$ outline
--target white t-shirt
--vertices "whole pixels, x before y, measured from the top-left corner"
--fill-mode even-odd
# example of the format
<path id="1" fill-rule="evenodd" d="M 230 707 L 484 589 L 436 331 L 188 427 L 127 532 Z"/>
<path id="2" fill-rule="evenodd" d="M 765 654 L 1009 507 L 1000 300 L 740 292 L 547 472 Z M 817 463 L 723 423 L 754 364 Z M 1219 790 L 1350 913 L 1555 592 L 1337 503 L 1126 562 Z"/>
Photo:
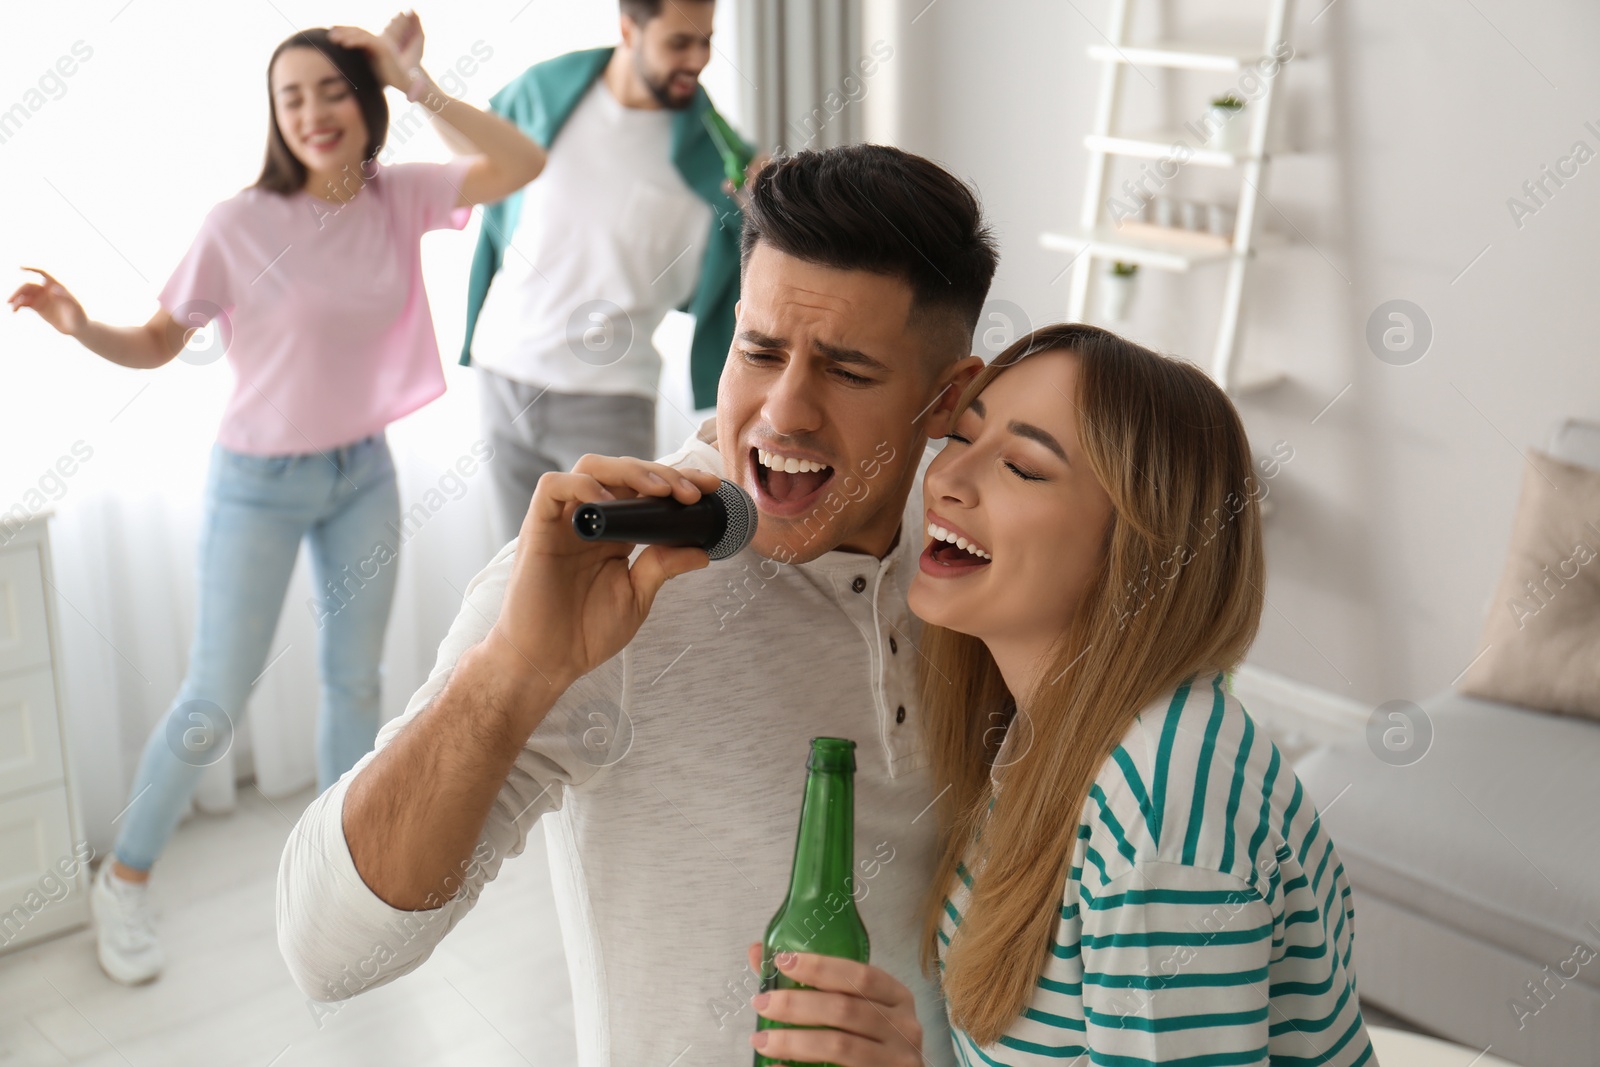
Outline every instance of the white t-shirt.
<path id="1" fill-rule="evenodd" d="M 494 276 L 478 318 L 472 344 L 473 361 L 507 378 L 568 393 L 656 395 L 661 361 L 650 339 L 666 313 L 687 301 L 697 284 L 712 216 L 711 208 L 688 187 L 670 159 L 673 110 L 627 108 L 597 78 L 555 137 L 543 172 L 523 190 L 520 211 L 498 273 Z"/>
<path id="2" fill-rule="evenodd" d="M 677 577 L 662 589 L 645 624 L 627 647 L 569 689 L 533 733 L 498 792 L 458 896 L 434 911 L 397 911 L 369 890 L 354 867 L 341 825 L 348 784 L 373 758 L 371 753 L 311 804 L 288 839 L 279 873 L 277 912 L 279 946 L 300 989 L 318 1001 L 338 1000 L 397 978 L 422 964 L 541 821 L 549 841 L 552 875 L 572 982 L 580 1067 L 750 1063 L 757 980 L 744 955 L 782 903 L 789 880 L 811 737 L 834 736 L 856 740 L 854 897 L 871 942 L 871 961 L 909 986 L 916 996 L 927 1067 L 952 1067 L 956 1063 L 941 998 L 919 967 L 921 904 L 934 876 L 937 790 L 928 767 L 917 700 L 920 630 L 905 596 L 923 544 L 920 469 L 895 548 L 884 558 L 835 550 L 800 565 L 780 565 L 747 549 L 731 559 Z M 376 738 L 380 751 L 443 688 L 461 652 L 482 639 L 498 615 L 514 558 L 512 541 L 473 580 L 426 683 Z M 665 463 L 722 473 L 711 420 Z"/>

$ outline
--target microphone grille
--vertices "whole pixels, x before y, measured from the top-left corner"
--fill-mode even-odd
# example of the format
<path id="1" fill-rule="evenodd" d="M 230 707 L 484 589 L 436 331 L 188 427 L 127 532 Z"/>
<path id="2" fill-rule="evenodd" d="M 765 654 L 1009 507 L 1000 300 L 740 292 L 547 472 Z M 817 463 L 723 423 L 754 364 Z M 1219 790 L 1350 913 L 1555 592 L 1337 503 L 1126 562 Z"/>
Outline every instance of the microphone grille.
<path id="1" fill-rule="evenodd" d="M 722 502 L 727 520 L 723 534 L 707 551 L 711 560 L 721 560 L 739 553 L 750 544 L 756 533 L 758 514 L 754 501 L 744 489 L 731 481 L 723 480 L 713 495 Z"/>

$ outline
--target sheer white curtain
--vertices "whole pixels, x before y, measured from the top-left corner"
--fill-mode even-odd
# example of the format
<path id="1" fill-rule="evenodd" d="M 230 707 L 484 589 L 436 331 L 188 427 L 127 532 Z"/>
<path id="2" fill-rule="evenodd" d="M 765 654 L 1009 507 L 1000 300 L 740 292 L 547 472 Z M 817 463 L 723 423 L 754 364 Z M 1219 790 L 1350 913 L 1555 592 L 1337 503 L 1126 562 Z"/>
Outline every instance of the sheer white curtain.
<path id="1" fill-rule="evenodd" d="M 352 0 L 327 8 L 311 3 L 224 5 L 187 0 L 107 0 L 61 7 L 23 7 L 9 13 L 0 46 L 0 274 L 7 292 L 24 279 L 17 265 L 47 268 L 78 295 L 94 318 L 113 323 L 141 323 L 208 209 L 254 179 L 263 152 L 267 115 L 265 64 L 274 44 L 298 28 L 341 22 L 380 28 L 394 12 L 392 4 Z M 195 550 L 208 452 L 232 378 L 223 361 L 202 365 L 177 361 L 151 373 L 110 366 L 24 313 L 0 316 L 0 513 L 51 508 L 72 767 L 86 834 L 98 851 L 109 847 L 146 733 L 162 717 L 183 676 L 194 618 Z M 424 238 L 424 269 L 446 367 L 448 394 L 390 428 L 403 510 L 422 502 L 430 514 L 402 547 L 397 597 L 385 648 L 384 716 L 396 715 L 426 675 L 466 583 L 499 546 L 490 532 L 488 472 L 481 467 L 464 479 L 453 468 L 479 438 L 474 372 L 456 365 L 476 222 L 464 233 L 440 232 Z M 315 634 L 305 553 L 301 553 L 269 658 L 228 759 L 209 770 L 198 803 L 219 811 L 231 805 L 235 779 L 249 775 L 271 797 L 314 782 Z M 444 87 L 478 103 L 532 63 L 568 50 L 616 40 L 616 4 L 509 0 L 419 9 L 428 37 L 426 64 Z M 656 336 L 666 358 L 659 437 L 674 447 L 694 423 L 685 374 L 689 320 L 674 314 Z M 734 64 L 736 5 L 719 5 L 716 54 L 703 82 L 737 126 L 745 77 Z M 439 140 L 398 95 L 391 93 L 391 161 L 448 158 Z"/>
<path id="2" fill-rule="evenodd" d="M 889 84 L 897 81 L 898 71 L 892 67 L 898 27 L 905 24 L 899 0 L 821 0 L 793 5 L 781 0 L 744 0 L 739 28 L 741 55 L 750 57 L 751 82 L 743 85 L 752 134 L 764 149 L 783 154 L 834 147 L 869 140 L 893 144 L 894 131 L 882 116 L 898 105 Z"/>

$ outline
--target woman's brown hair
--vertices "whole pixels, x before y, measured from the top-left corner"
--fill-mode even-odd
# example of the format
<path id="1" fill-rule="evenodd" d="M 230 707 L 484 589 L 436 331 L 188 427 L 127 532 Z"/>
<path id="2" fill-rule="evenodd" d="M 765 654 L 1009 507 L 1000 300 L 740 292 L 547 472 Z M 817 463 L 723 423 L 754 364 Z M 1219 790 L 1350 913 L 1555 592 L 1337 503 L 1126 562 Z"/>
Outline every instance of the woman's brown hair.
<path id="1" fill-rule="evenodd" d="M 993 380 L 1029 355 L 1066 350 L 1078 360 L 1078 448 L 1110 498 L 1113 510 L 1105 535 L 1103 564 L 1089 582 L 1034 694 L 1010 694 L 988 649 L 977 638 L 933 625 L 925 629 L 922 705 L 935 782 L 945 789 L 939 800 L 942 859 L 924 911 L 923 964 L 932 974 L 943 905 L 958 863 L 965 860 L 973 878 L 971 897 L 945 958 L 941 982 L 952 1020 L 981 1044 L 994 1043 L 1030 1001 L 1057 926 L 1061 896 L 1090 785 L 1142 709 L 1198 671 L 1226 671 L 1242 659 L 1256 633 L 1262 609 L 1264 577 L 1257 481 L 1244 428 L 1230 400 L 1204 372 L 1090 325 L 1060 324 L 1037 329 L 1008 347 L 967 386 L 958 402 L 957 415 Z M 999 741 L 1009 732 L 1016 733 L 998 767 Z"/>
<path id="2" fill-rule="evenodd" d="M 265 157 L 261 173 L 254 185 L 284 195 L 296 193 L 303 189 L 308 177 L 307 169 L 288 147 L 278 123 L 272 85 L 272 69 L 280 55 L 292 48 L 311 48 L 321 53 L 348 84 L 355 95 L 367 129 L 367 141 L 362 158 L 364 164 L 370 164 L 382 149 L 388 130 L 389 112 L 383 86 L 379 81 L 368 56 L 364 51 L 344 47 L 331 42 L 326 28 L 314 28 L 295 33 L 278 45 L 272 54 L 267 69 L 269 128 Z"/>

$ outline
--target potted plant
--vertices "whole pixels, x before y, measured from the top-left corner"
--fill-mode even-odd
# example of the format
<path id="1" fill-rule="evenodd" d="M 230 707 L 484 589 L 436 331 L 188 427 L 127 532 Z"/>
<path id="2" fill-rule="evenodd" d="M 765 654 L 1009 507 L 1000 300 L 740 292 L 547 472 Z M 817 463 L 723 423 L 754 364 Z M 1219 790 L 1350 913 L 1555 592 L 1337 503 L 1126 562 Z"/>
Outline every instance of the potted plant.
<path id="1" fill-rule="evenodd" d="M 1102 276 L 1099 290 L 1101 317 L 1102 321 L 1117 322 L 1126 320 L 1137 282 L 1138 265 L 1116 260 Z"/>
<path id="2" fill-rule="evenodd" d="M 1246 102 L 1231 92 L 1213 99 L 1206 116 L 1206 124 L 1210 131 L 1205 147 L 1221 152 L 1238 153 L 1244 150 L 1248 141 L 1248 124 L 1240 120 Z"/>

